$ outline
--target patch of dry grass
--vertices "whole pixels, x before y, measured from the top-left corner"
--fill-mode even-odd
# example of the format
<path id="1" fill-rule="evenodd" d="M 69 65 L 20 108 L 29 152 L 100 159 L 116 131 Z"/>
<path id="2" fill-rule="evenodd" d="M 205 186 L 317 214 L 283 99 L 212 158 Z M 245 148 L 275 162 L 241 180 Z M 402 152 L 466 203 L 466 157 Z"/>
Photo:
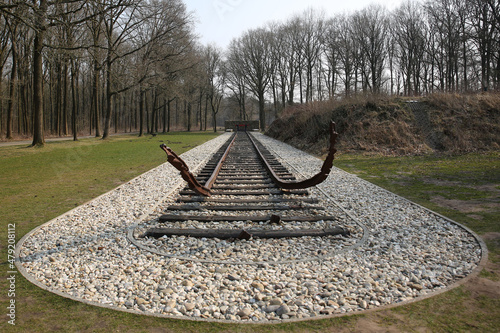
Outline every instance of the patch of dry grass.
<path id="1" fill-rule="evenodd" d="M 429 106 L 429 118 L 435 127 L 435 130 L 441 132 L 443 140 L 442 143 L 448 152 L 458 153 L 495 150 L 500 149 L 500 93 L 488 93 L 486 94 L 467 95 L 451 94 L 437 94 L 429 96 L 425 100 Z"/>
<path id="2" fill-rule="evenodd" d="M 438 94 L 419 98 L 428 113 L 430 127 L 422 130 L 405 98 L 369 95 L 357 95 L 353 97 L 290 107 L 284 110 L 281 117 L 273 122 L 268 131 L 268 135 L 318 155 L 327 151 L 328 141 L 328 124 L 331 119 L 336 122 L 339 135 L 337 148 L 345 152 L 354 151 L 376 152 L 388 155 L 420 155 L 434 152 L 426 143 L 425 132 L 434 132 L 441 140 L 442 152 L 459 153 L 496 150 L 500 149 L 500 94 L 496 93 L 470 95 Z"/>

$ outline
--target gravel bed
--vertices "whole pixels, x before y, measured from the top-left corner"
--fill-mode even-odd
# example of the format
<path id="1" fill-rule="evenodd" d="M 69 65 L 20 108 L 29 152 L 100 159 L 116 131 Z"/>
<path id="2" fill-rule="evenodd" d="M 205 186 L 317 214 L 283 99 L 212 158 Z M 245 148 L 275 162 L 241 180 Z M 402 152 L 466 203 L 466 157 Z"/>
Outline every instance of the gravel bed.
<path id="1" fill-rule="evenodd" d="M 317 214 L 336 216 L 335 220 L 305 224 L 293 223 L 283 226 L 260 225 L 261 228 L 309 228 L 336 225 L 348 228 L 353 233 L 347 238 L 338 236 L 315 239 L 228 241 L 172 237 L 168 239 L 137 238 L 148 227 L 158 225 L 157 217 L 174 201 L 184 184 L 177 170 L 166 163 L 119 187 L 35 229 L 24 237 L 17 245 L 17 265 L 22 274 L 36 285 L 60 295 L 91 304 L 131 312 L 186 319 L 249 322 L 266 322 L 309 319 L 356 312 L 418 299 L 446 289 L 476 271 L 480 262 L 486 258 L 485 247 L 472 232 L 443 217 L 335 167 L 326 181 L 311 191 L 325 209 Z M 323 161 L 256 132 L 256 137 L 292 171 L 300 178 L 316 174 Z M 226 133 L 185 153 L 181 156 L 195 173 L 230 136 Z M 220 223 L 200 225 L 189 221 L 175 224 L 180 227 L 231 227 Z M 249 221 L 239 221 L 237 228 L 250 227 Z M 185 214 L 216 214 L 212 212 L 192 211 Z M 255 212 L 257 216 L 269 212 Z"/>

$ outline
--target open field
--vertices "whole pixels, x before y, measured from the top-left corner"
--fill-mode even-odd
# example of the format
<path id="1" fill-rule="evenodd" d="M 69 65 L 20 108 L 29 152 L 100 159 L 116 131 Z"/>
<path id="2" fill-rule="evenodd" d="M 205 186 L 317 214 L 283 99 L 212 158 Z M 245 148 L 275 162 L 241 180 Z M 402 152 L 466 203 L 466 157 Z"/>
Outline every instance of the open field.
<path id="1" fill-rule="evenodd" d="M 479 277 L 454 290 L 423 301 L 390 310 L 384 310 L 361 315 L 310 322 L 260 326 L 201 323 L 140 316 L 93 307 L 54 295 L 32 285 L 19 275 L 16 281 L 16 327 L 8 326 L 5 315 L 0 323 L 0 330 L 10 332 L 46 332 L 51 331 L 116 332 L 120 331 L 145 332 L 255 332 L 262 332 L 405 331 L 498 331 L 500 314 L 500 232 L 499 228 L 500 206 L 500 153 L 455 156 L 390 157 L 355 155 L 342 155 L 335 161 L 335 165 L 447 216 L 469 227 L 485 238 L 490 251 L 489 264 Z M 107 141 L 91 139 L 79 142 L 49 143 L 45 148 L 5 147 L 0 149 L 1 217 L 1 291 L 7 290 L 7 253 L 4 241 L 7 237 L 7 224 L 16 223 L 16 240 L 35 227 L 73 208 L 166 161 L 158 146 L 162 141 L 180 153 L 210 138 L 214 134 L 200 133 L 179 133 L 140 138 L 129 136 L 117 137 Z M 5 291 L 0 296 L 0 307 L 5 310 L 10 300 Z"/>

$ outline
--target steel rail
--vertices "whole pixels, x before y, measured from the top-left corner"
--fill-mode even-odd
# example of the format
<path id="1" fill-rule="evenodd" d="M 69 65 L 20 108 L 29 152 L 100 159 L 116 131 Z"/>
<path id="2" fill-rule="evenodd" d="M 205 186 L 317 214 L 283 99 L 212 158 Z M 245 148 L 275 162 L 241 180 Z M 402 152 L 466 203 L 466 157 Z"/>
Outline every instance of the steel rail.
<path id="1" fill-rule="evenodd" d="M 189 167 L 187 165 L 173 150 L 165 145 L 161 143 L 160 148 L 164 150 L 167 155 L 167 159 L 170 164 L 174 166 L 178 170 L 179 170 L 182 178 L 187 182 L 190 189 L 201 195 L 206 196 L 211 196 L 210 189 L 203 186 L 199 183 L 193 174 L 189 171 Z"/>
<path id="2" fill-rule="evenodd" d="M 220 171 L 225 160 L 228 155 L 230 150 L 234 143 L 236 139 L 236 135 L 235 133 L 232 140 L 226 149 L 223 155 L 216 166 L 212 174 L 206 182 L 205 184 L 205 188 L 211 189 Z"/>
<path id="3" fill-rule="evenodd" d="M 335 123 L 332 121 L 330 124 L 330 143 L 329 152 L 325 160 L 319 173 L 308 179 L 301 181 L 286 181 L 282 179 L 276 174 L 271 166 L 263 154 L 258 147 L 251 135 L 247 133 L 259 156 L 263 162 L 270 176 L 275 184 L 283 189 L 303 189 L 311 187 L 317 185 L 326 180 L 333 166 L 334 155 L 337 151 L 335 148 L 336 141 L 338 134 L 335 130 Z"/>

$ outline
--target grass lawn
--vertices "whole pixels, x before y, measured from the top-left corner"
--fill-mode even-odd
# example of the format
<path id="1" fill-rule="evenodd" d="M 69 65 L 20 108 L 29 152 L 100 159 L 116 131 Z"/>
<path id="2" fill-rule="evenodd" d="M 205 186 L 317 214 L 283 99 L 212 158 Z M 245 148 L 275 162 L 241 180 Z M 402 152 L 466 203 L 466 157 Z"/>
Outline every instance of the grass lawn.
<path id="1" fill-rule="evenodd" d="M 489 252 L 488 264 L 478 277 L 453 290 L 426 300 L 369 315 L 362 320 L 380 326 L 382 330 L 391 328 L 400 331 L 461 332 L 467 331 L 500 332 L 500 162 L 500 152 L 476 153 L 457 156 L 424 156 L 390 157 L 375 155 L 347 154 L 339 156 L 335 163 L 336 166 L 444 215 L 475 231 L 486 242 Z"/>
<path id="2" fill-rule="evenodd" d="M 335 165 L 441 213 L 469 227 L 486 238 L 490 253 L 490 260 L 486 269 L 475 280 L 444 294 L 402 307 L 360 315 L 309 322 L 291 323 L 276 325 L 245 325 L 192 322 L 136 315 L 90 306 L 60 297 L 40 289 L 28 282 L 18 273 L 16 280 L 16 326 L 8 325 L 7 308 L 9 302 L 7 277 L 9 269 L 6 243 L 8 224 L 15 224 L 16 241 L 37 226 L 97 196 L 166 161 L 166 156 L 158 147 L 161 142 L 181 153 L 215 136 L 213 133 L 173 133 L 154 137 L 117 136 L 105 141 L 94 139 L 48 143 L 44 148 L 27 148 L 23 146 L 0 147 L 0 214 L 1 218 L 0 247 L 1 252 L 0 269 L 0 305 L 2 317 L 0 331 L 7 332 L 238 332 L 319 332 L 378 331 L 487 331 L 500 332 L 500 294 L 499 290 L 500 264 L 499 222 L 500 212 L 500 157 L 498 153 L 443 157 L 390 157 L 355 155 L 339 155 Z"/>

